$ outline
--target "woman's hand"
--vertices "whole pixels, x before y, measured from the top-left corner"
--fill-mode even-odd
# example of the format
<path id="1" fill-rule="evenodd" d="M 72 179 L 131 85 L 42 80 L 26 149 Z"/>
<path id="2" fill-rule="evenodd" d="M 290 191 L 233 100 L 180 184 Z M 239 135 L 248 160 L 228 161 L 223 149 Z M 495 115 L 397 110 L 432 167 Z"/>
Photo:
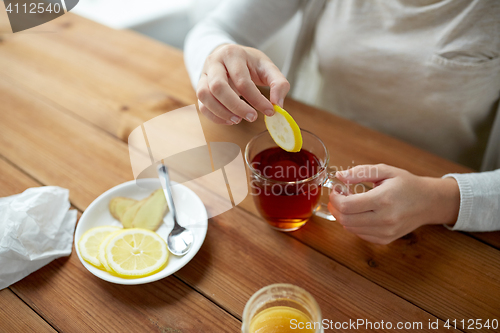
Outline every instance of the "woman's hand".
<path id="1" fill-rule="evenodd" d="M 257 120 L 257 113 L 254 108 L 269 116 L 274 115 L 273 103 L 282 106 L 284 99 L 290 88 L 288 81 L 270 59 L 262 52 L 253 48 L 238 45 L 226 44 L 215 49 L 207 58 L 196 90 L 200 112 L 217 124 L 238 124 L 243 118 L 250 122 Z M 258 91 L 257 85 L 270 87 L 270 101 Z M 239 97 L 241 96 L 252 105 L 251 106 Z"/>
<path id="2" fill-rule="evenodd" d="M 420 226 L 428 224 L 453 224 L 457 220 L 460 204 L 460 194 L 458 185 L 453 178 L 440 178 L 420 177 L 402 169 L 380 164 L 378 165 L 362 165 L 343 172 L 337 172 L 336 176 L 346 184 L 356 184 L 362 182 L 373 182 L 375 186 L 372 190 L 362 193 L 345 195 L 332 190 L 328 208 L 338 221 L 347 230 L 370 242 L 381 244 L 387 244 L 407 234 Z"/>

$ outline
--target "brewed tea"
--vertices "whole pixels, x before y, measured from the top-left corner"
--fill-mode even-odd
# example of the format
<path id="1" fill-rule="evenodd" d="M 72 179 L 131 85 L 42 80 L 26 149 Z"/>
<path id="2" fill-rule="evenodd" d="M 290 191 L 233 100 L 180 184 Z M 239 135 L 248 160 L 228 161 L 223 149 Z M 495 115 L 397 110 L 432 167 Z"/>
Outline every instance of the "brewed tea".
<path id="1" fill-rule="evenodd" d="M 273 147 L 262 151 L 253 158 L 251 164 L 258 174 L 267 180 L 263 182 L 251 182 L 252 193 L 258 209 L 261 214 L 273 227 L 285 231 L 295 230 L 307 222 L 319 200 L 321 193 L 321 179 L 314 181 L 308 181 L 320 171 L 321 163 L 314 154 L 304 149 L 294 153 L 288 152 L 278 147 Z"/>

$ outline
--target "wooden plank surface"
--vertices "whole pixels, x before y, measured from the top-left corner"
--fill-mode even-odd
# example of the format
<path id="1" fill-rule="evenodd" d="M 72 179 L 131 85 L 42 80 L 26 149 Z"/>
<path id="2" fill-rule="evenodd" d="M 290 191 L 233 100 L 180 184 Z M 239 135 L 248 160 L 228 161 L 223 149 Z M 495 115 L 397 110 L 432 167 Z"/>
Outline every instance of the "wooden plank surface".
<path id="1" fill-rule="evenodd" d="M 57 32 L 52 34 L 2 36 L 0 47 L 0 73 L 3 78 L 0 104 L 20 112 L 0 124 L 0 153 L 42 184 L 56 184 L 71 189 L 73 203 L 82 210 L 98 195 L 110 187 L 132 178 L 124 144 L 103 134 L 103 130 L 125 141 L 131 130 L 151 117 L 196 101 L 179 52 L 130 32 L 117 32 L 73 15 L 69 15 L 43 26 Z M 271 231 L 258 217 L 250 197 L 239 206 L 246 211 L 228 212 L 212 221 L 206 243 L 193 262 L 178 273 L 178 277 L 238 317 L 248 297 L 261 286 L 283 280 L 298 284 L 314 274 L 319 276 L 308 284 L 329 312 L 341 311 L 343 319 L 361 314 L 380 320 L 394 310 L 393 318 L 426 318 L 421 311 L 388 292 L 382 292 L 385 288 L 442 319 L 484 318 L 499 317 L 499 251 L 464 235 L 450 232 L 439 226 L 422 228 L 389 246 L 376 246 L 361 241 L 338 226 L 317 218 L 291 237 Z M 302 127 L 320 135 L 330 149 L 333 166 L 344 168 L 357 164 L 382 162 L 404 168 L 420 175 L 439 176 L 449 172 L 466 172 L 471 171 L 389 137 L 288 99 L 286 105 Z M 261 119 L 253 124 L 243 123 L 237 126 L 221 127 L 202 119 L 207 141 L 231 141 L 243 147 L 254 134 L 264 129 Z M 18 292 L 26 299 L 33 299 L 33 307 L 55 295 L 52 290 L 39 290 L 20 284 Z M 500 232 L 474 235 L 497 248 L 500 241 Z M 298 253 L 299 267 L 295 267 L 275 253 L 281 248 L 288 259 Z M 92 288 L 92 284 L 73 286 L 68 284 L 69 276 L 63 275 L 58 282 L 73 288 Z M 384 310 L 366 312 L 375 298 Z M 273 269 L 284 271 L 282 276 L 257 273 Z M 364 297 L 350 290 L 357 288 L 371 291 Z M 73 255 L 69 260 L 72 272 L 79 264 Z M 43 115 L 34 115 L 32 110 L 44 110 Z M 358 305 L 350 305 L 348 297 L 353 297 Z M 68 322 L 60 327 L 75 329 Z M 329 304 L 332 299 L 340 299 L 339 304 Z M 57 314 L 45 306 L 53 318 Z M 47 268 L 50 275 L 57 267 Z M 80 321 L 89 318 L 78 314 Z M 86 277 L 84 270 L 77 276 Z M 278 269 L 273 262 L 280 262 Z"/>
<path id="2" fill-rule="evenodd" d="M 126 141 L 131 130 L 143 122 L 167 111 L 197 102 L 183 64 L 181 52 L 128 31 L 115 31 L 74 15 L 46 24 L 46 29 L 53 30 L 56 34 L 39 34 L 34 36 L 8 35 L 0 49 L 4 66 L 0 66 L 1 72 L 35 92 Z M 351 122 L 291 100 L 287 100 L 286 107 L 294 111 L 294 115 L 304 129 L 313 129 L 329 145 L 332 158 L 332 166 L 344 169 L 359 164 L 382 162 L 403 168 L 420 175 L 439 176 L 451 172 L 471 172 L 466 168 L 449 162 L 404 143 Z M 238 143 L 242 149 L 248 141 L 256 132 L 256 128 L 265 129 L 261 119 L 255 124 L 242 123 L 238 126 L 220 128 L 202 118 L 207 141 L 229 141 Z M 500 249 L 500 232 L 492 233 L 478 233 L 473 236 Z M 102 38 L 92 38 L 93 34 L 99 34 Z M 138 55 L 139 50 L 149 50 Z"/>
<path id="3" fill-rule="evenodd" d="M 193 89 L 185 89 L 190 83 L 181 57 L 171 48 L 130 31 L 116 31 L 71 14 L 43 25 L 43 29 L 55 32 L 53 33 L 3 35 L 3 41 L 0 45 L 0 70 L 3 74 L 23 83 L 26 87 L 51 100 L 58 100 L 59 105 L 74 110 L 76 114 L 89 119 L 93 122 L 102 124 L 106 130 L 126 138 L 133 127 L 128 125 L 137 117 L 152 117 L 190 103 L 195 97 Z M 109 122 L 109 118 L 121 115 L 119 122 Z"/>
<path id="4" fill-rule="evenodd" d="M 126 141 L 129 131 L 155 116 L 176 108 L 196 102 L 196 97 L 189 81 L 180 51 L 127 31 L 115 31 L 72 14 L 62 20 L 55 20 L 43 26 L 58 33 L 35 35 L 8 35 L 0 47 L 0 55 L 2 59 L 1 73 L 36 93 Z M 410 170 L 417 174 L 442 175 L 447 172 L 469 172 L 467 168 L 449 162 L 404 143 L 346 120 L 288 99 L 286 106 L 291 109 L 302 128 L 312 130 L 328 143 L 331 148 L 332 165 L 344 168 L 358 164 L 383 162 Z M 228 141 L 238 143 L 242 149 L 253 135 L 265 129 L 262 119 L 252 124 L 245 122 L 231 127 L 215 125 L 202 118 L 207 141 Z"/>
<path id="5" fill-rule="evenodd" d="M 48 333 L 52 333 L 56 332 L 53 328 L 20 299 L 9 289 L 4 289 L 0 291 L 0 332 L 25 332 Z"/>
<path id="6" fill-rule="evenodd" d="M 51 325 L 61 332 L 113 331 L 136 332 L 236 332 L 240 327 L 240 322 L 181 281 L 172 276 L 157 282 L 139 286 L 126 286 L 111 284 L 99 279 L 88 272 L 80 262 L 73 247 L 72 256 L 58 259 L 11 286 L 10 288 Z M 19 193 L 28 188 L 42 185 L 2 158 L 0 159 L 0 197 Z M 28 322 L 33 322 L 33 328 L 37 328 L 35 321 L 36 317 L 41 318 L 27 306 L 23 308 L 18 304 L 21 300 L 15 296 L 9 296 L 7 292 L 0 295 L 0 305 L 13 297 L 19 301 L 15 307 L 6 307 L 7 314 L 15 310 L 22 310 L 18 315 L 6 324 L 13 326 L 20 316 Z M 4 332 L 20 332 L 25 330 L 8 330 Z M 0 329 L 4 321 L 0 320 Z"/>
<path id="7" fill-rule="evenodd" d="M 382 248 L 364 243 L 335 224 L 316 219 L 311 224 L 292 236 L 397 294 L 444 319 L 477 316 L 498 316 L 499 303 L 496 298 L 500 293 L 496 279 L 491 280 L 489 276 L 498 277 L 498 252 L 481 243 L 469 240 L 466 236 L 448 231 L 441 227 L 428 227 L 419 229 L 408 238 Z M 0 49 L 11 64 L 3 70 L 10 77 L 23 77 L 22 84 L 62 106 L 63 110 L 81 117 L 124 140 L 127 132 L 112 125 L 126 123 L 131 129 L 158 114 L 146 105 L 143 114 L 133 107 L 125 112 L 118 111 L 119 104 L 109 106 L 102 100 L 124 101 L 128 105 L 139 105 L 140 95 L 156 94 L 162 90 L 173 96 L 189 96 L 190 86 L 184 81 L 179 82 L 175 90 L 171 90 L 169 83 L 178 79 L 162 67 L 158 59 L 147 59 L 150 64 L 157 61 L 157 76 L 130 60 L 125 60 L 129 68 L 117 59 L 116 49 L 108 50 L 101 40 L 91 39 L 79 31 L 86 29 L 96 29 L 94 24 L 76 17 L 69 28 L 60 32 L 57 38 L 53 36 L 44 39 L 51 47 L 46 48 L 42 41 L 28 43 L 11 38 L 5 48 Z M 394 139 L 367 129 L 346 120 L 290 100 L 285 103 L 301 126 L 319 134 L 331 151 L 333 165 L 339 168 L 346 168 L 354 164 L 375 163 L 382 162 L 404 168 L 420 175 L 439 176 L 449 172 L 469 172 L 466 168 L 444 160 Z M 261 120 L 253 124 L 243 123 L 237 126 L 224 127 L 213 124 L 201 118 L 207 141 L 232 141 L 243 147 L 254 134 L 264 128 Z M 50 75 L 50 82 L 64 88 L 64 97 L 60 98 L 56 91 L 41 84 Z M 79 95 L 79 85 L 73 85 L 71 77 L 80 75 L 86 84 L 84 97 Z M 41 71 L 34 71 L 35 61 L 29 58 L 29 54 L 39 54 L 45 65 Z M 130 71 L 139 77 L 134 79 L 140 86 L 139 92 L 129 93 L 133 88 L 132 82 L 125 82 Z M 249 197 L 240 206 L 254 215 L 258 215 Z M 443 307 L 442 301 L 434 296 L 444 293 L 455 306 Z M 176 64 L 181 61 L 179 52 L 171 50 L 167 58 Z M 483 267 L 493 261 L 493 272 L 485 277 L 482 273 Z M 144 49 L 149 48 L 150 41 L 137 38 L 136 43 Z M 129 179 L 130 175 L 120 169 L 112 173 Z M 88 105 L 88 98 L 96 101 L 102 108 L 95 108 Z M 479 288 L 472 285 L 477 276 L 483 280 Z M 457 267 L 467 267 L 460 275 L 456 278 Z M 64 69 L 62 74 L 49 64 L 56 64 Z M 429 266 L 437 270 L 440 274 L 429 274 Z M 121 45 L 118 37 L 105 37 Z M 419 281 L 417 289 L 406 281 Z M 183 102 L 194 102 L 194 98 L 183 97 Z M 79 41 L 78 55 L 75 49 L 75 39 Z M 499 233 L 493 233 L 489 238 L 498 239 Z M 111 82 L 107 81 L 112 77 L 124 78 Z M 460 293 L 465 285 L 469 286 L 466 293 Z M 438 251 L 441 255 L 436 257 L 431 251 Z M 471 254 L 482 257 L 477 261 Z M 107 87 L 102 98 L 102 87 Z M 58 76 L 49 74 L 56 71 Z"/>
<path id="8" fill-rule="evenodd" d="M 261 287 L 272 282 L 291 282 L 304 287 L 316 296 L 326 318 L 345 319 L 363 317 L 373 321 L 382 318 L 393 321 L 418 320 L 425 322 L 435 317 L 426 312 L 288 236 L 272 230 L 261 220 L 243 210 L 236 208 L 211 220 L 205 244 L 192 262 L 175 275 L 239 318 L 245 303 L 251 295 Z M 80 209 L 85 209 L 91 201 L 107 188 L 129 179 L 130 173 L 127 147 L 124 143 L 48 104 L 31 95 L 11 82 L 0 79 L 0 103 L 17 112 L 5 112 L 0 128 L 0 154 L 44 184 L 61 185 L 70 189 L 70 197 L 73 204 Z M 52 279 L 50 284 L 40 284 L 38 280 L 24 279 L 14 291 L 37 304 L 45 304 L 50 299 L 77 292 L 81 303 L 88 307 L 94 302 L 97 313 L 109 300 L 99 302 L 106 295 L 100 288 L 106 288 L 114 294 L 123 288 L 99 280 L 86 271 L 73 254 L 67 262 L 47 266 L 38 274 L 43 279 Z M 161 291 L 177 281 L 172 277 L 147 286 L 130 288 L 138 295 L 143 288 L 152 288 L 149 292 L 153 295 L 158 287 Z M 61 303 L 66 311 L 72 311 L 70 318 L 77 318 L 76 322 L 88 320 L 88 315 L 77 308 L 73 309 Z M 44 313 L 55 317 L 54 306 L 45 306 Z M 133 300 L 119 296 L 121 300 L 127 304 Z M 63 286 L 62 290 L 52 290 L 54 285 Z M 136 305 L 140 310 L 146 303 Z M 88 295 L 80 290 L 89 290 Z M 90 316 L 99 316 L 91 311 Z M 190 303 L 186 299 L 184 306 Z"/>

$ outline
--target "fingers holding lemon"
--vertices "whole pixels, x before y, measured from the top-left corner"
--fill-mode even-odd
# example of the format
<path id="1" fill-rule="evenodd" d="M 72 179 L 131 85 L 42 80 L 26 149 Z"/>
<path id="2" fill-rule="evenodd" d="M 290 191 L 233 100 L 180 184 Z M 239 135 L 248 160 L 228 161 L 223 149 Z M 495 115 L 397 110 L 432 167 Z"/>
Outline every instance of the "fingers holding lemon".
<path id="1" fill-rule="evenodd" d="M 298 152 L 301 150 L 303 141 L 300 129 L 295 120 L 291 117 L 289 113 L 277 105 L 274 105 L 275 115 L 270 117 L 265 116 L 265 124 L 271 136 L 277 145 L 286 151 L 291 152 Z"/>

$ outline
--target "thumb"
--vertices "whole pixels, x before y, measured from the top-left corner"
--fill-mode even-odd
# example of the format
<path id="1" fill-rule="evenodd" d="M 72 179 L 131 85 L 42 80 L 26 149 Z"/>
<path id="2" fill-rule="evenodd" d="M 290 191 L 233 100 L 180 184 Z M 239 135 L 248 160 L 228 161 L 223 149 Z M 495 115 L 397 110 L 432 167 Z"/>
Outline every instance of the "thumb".
<path id="1" fill-rule="evenodd" d="M 271 61 L 267 61 L 262 64 L 264 68 L 265 76 L 264 83 L 270 87 L 270 102 L 278 105 L 281 107 L 283 107 L 284 100 L 286 96 L 290 89 L 290 85 L 286 78 L 276 66 Z"/>
<path id="2" fill-rule="evenodd" d="M 345 183 L 349 183 L 353 184 L 363 182 L 371 182 L 376 183 L 385 179 L 394 177 L 395 175 L 396 168 L 383 164 L 378 164 L 376 165 L 362 165 L 356 166 L 350 169 L 342 171 L 337 171 L 336 176 L 338 178 Z"/>

